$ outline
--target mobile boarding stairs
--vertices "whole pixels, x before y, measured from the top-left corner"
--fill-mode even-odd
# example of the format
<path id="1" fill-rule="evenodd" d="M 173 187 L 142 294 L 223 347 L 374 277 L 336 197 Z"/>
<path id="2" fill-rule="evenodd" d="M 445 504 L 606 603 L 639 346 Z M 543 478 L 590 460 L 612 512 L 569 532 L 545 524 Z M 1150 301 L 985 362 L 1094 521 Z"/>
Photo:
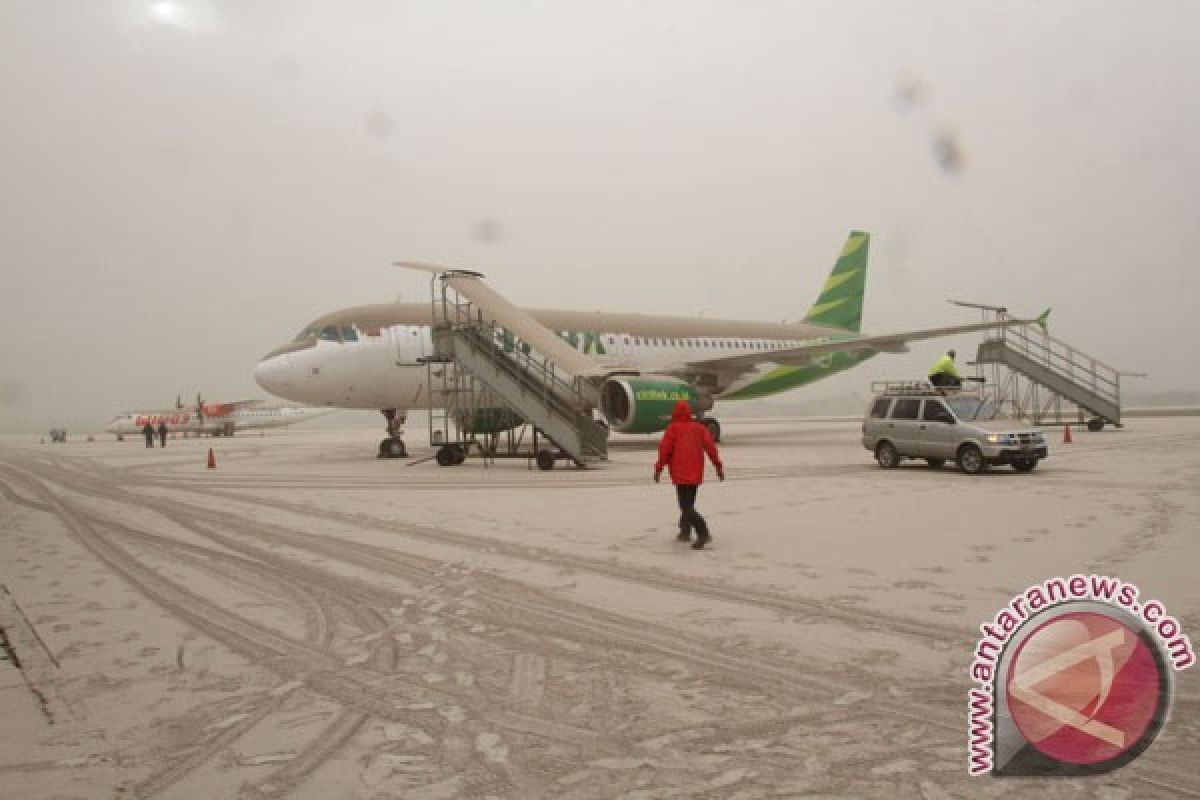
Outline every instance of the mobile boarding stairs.
<path id="1" fill-rule="evenodd" d="M 432 333 L 433 353 L 426 360 L 429 372 L 430 441 L 442 444 L 435 457 L 442 466 L 461 463 L 474 447 L 487 463 L 496 457 L 534 458 L 541 469 L 551 469 L 557 460 L 567 460 L 582 468 L 607 459 L 608 428 L 593 419 L 592 410 L 599 406 L 599 386 L 607 373 L 527 313 L 518 308 L 483 283 L 481 273 L 403 261 L 402 266 L 431 272 Z M 525 426 L 532 428 L 532 447 L 525 446 Z"/>
<path id="2" fill-rule="evenodd" d="M 1009 406 L 1014 417 L 1027 418 L 1035 425 L 1070 423 L 1064 416 L 1064 403 L 1069 418 L 1071 407 L 1076 409 L 1078 422 L 1086 422 L 1089 430 L 1099 430 L 1107 423 L 1121 427 L 1121 401 L 1120 380 L 1123 373 L 1049 334 L 1035 323 L 1001 328 L 980 343 L 975 360 L 980 367 L 992 366 L 997 406 Z"/>

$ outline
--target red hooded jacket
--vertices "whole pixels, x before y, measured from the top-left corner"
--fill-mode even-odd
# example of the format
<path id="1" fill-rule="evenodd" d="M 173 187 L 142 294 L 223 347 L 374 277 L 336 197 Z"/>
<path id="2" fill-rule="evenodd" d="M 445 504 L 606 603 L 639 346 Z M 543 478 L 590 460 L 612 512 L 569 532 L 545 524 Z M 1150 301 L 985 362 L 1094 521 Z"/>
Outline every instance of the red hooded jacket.
<path id="1" fill-rule="evenodd" d="M 713 438 L 706 427 L 692 418 L 690 406 L 686 400 L 679 400 L 674 407 L 671 422 L 666 429 L 659 446 L 658 459 L 655 468 L 657 474 L 665 466 L 669 468 L 673 484 L 680 485 L 698 485 L 703 483 L 705 452 L 718 470 L 723 469 Z"/>

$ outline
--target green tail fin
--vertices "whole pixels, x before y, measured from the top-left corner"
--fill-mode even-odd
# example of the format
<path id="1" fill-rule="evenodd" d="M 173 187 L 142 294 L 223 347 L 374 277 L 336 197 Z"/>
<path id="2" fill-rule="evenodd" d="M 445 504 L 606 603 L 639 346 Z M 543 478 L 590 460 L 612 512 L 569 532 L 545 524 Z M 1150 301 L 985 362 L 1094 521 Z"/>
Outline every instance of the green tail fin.
<path id="1" fill-rule="evenodd" d="M 860 332 L 870 235 L 866 232 L 852 231 L 849 235 L 836 263 L 816 302 L 808 312 L 803 321 L 808 323 L 839 328 L 854 332 Z"/>

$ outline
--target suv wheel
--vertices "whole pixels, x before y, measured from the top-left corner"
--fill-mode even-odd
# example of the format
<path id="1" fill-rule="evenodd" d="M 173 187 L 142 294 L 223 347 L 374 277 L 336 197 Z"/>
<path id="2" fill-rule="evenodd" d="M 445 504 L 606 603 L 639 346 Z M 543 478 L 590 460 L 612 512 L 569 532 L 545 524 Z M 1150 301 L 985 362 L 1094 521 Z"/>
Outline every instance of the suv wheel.
<path id="1" fill-rule="evenodd" d="M 895 447 L 889 441 L 882 441 L 876 446 L 875 456 L 879 464 L 882 468 L 889 469 L 897 467 L 900 462 L 900 457 Z"/>
<path id="2" fill-rule="evenodd" d="M 1019 472 L 1031 472 L 1037 465 L 1039 460 L 1035 457 L 1015 459 L 1012 463 L 1013 469 Z"/>
<path id="3" fill-rule="evenodd" d="M 987 467 L 987 463 L 980 448 L 973 444 L 968 443 L 963 445 L 959 450 L 956 459 L 958 467 L 965 473 L 973 475 L 979 474 L 985 471 Z"/>

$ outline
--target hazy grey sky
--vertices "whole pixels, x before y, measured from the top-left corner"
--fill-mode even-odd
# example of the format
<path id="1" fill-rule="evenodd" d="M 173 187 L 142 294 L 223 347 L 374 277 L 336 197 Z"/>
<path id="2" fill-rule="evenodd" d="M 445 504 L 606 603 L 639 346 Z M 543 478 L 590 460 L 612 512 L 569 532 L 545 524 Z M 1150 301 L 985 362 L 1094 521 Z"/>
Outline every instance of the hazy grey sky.
<path id="1" fill-rule="evenodd" d="M 1139 390 L 1200 389 L 1195 360 L 1200 239 L 1200 4 L 1192 2 L 919 2 L 561 2 L 171 2 L 10 0 L 0 5 L 0 338 L 0 429 L 102 425 L 118 408 L 162 404 L 201 388 L 211 400 L 263 396 L 251 377 L 255 360 L 321 312 L 355 304 L 427 297 L 426 279 L 388 267 L 397 258 L 446 261 L 485 270 L 495 287 L 520 304 L 780 320 L 803 316 L 851 227 L 874 234 L 864 327 L 879 333 L 976 319 L 944 302 L 951 297 L 1002 303 L 1026 313 L 1054 306 L 1052 332 L 1120 367 L 1151 372 Z M 789 396 L 799 413 L 807 398 L 861 388 L 873 377 L 920 374 L 946 344 L 933 341 Z M 938 142 L 957 148 L 949 163 Z"/>

